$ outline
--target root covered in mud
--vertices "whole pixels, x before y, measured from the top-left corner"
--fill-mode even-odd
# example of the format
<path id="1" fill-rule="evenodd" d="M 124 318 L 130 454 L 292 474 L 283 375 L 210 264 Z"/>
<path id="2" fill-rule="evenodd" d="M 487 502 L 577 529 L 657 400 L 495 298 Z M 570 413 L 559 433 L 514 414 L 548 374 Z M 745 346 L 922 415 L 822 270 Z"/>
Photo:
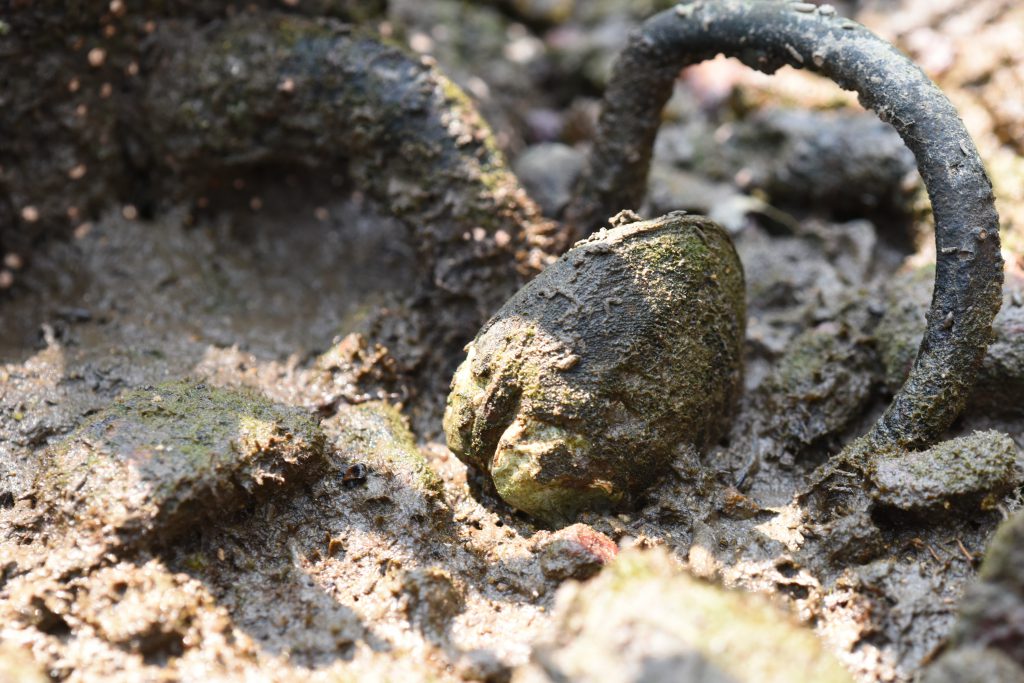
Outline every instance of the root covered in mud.
<path id="1" fill-rule="evenodd" d="M 911 452 L 891 430 L 877 444 L 861 438 L 819 472 L 819 485 L 795 499 L 815 465 L 869 425 L 906 377 L 928 326 L 922 305 L 888 278 L 909 245 L 888 243 L 861 193 L 899 189 L 910 163 L 898 135 L 860 156 L 843 147 L 888 128 L 860 111 L 829 124 L 847 134 L 835 145 L 819 111 L 796 123 L 833 162 L 805 165 L 788 132 L 763 154 L 765 173 L 731 187 L 734 204 L 726 226 L 747 271 L 747 311 L 737 282 L 730 320 L 673 328 L 657 290 L 665 273 L 644 265 L 629 296 L 613 292 L 613 267 L 571 287 L 542 289 L 527 313 L 550 324 L 557 341 L 492 339 L 501 370 L 531 390 L 512 416 L 541 427 L 507 434 L 524 472 L 551 452 L 600 441 L 562 482 L 629 492 L 629 510 L 598 503 L 570 527 L 548 532 L 482 485 L 497 463 L 481 448 L 475 473 L 432 439 L 441 420 L 420 414 L 419 398 L 439 403 L 438 381 L 482 320 L 565 247 L 566 228 L 541 219 L 496 150 L 548 138 L 500 123 L 560 119 L 562 147 L 517 165 L 543 189 L 547 215 L 560 215 L 593 129 L 581 123 L 601 74 L 567 83 L 565 53 L 548 60 L 552 44 L 606 65 L 611 55 L 572 42 L 598 24 L 546 18 L 509 19 L 547 2 L 462 3 L 256 0 L 243 6 L 179 0 L 157 3 L 25 4 L 0 17 L 0 70 L 13 75 L 0 124 L 31 132 L 0 146 L 0 219 L 16 280 L 0 297 L 0 413 L 0 471 L 0 522 L 0 664 L 26 677 L 323 680 L 635 681 L 693 673 L 740 680 L 788 679 L 845 680 L 844 667 L 858 682 L 1019 678 L 1017 522 L 995 544 L 955 628 L 956 607 L 1000 518 L 1020 505 L 1020 385 L 1019 302 L 1000 317 L 976 392 L 949 442 Z M 892 51 L 822 5 L 772 3 L 726 1 L 683 5 L 649 24 L 651 54 L 677 54 L 664 42 L 694 21 L 701 51 L 733 28 L 776 41 L 764 51 L 745 45 L 738 56 L 769 71 L 781 63 L 842 72 L 844 45 Z M 663 126 L 704 138 L 692 165 L 658 158 L 659 169 L 702 178 L 701 205 L 664 205 L 651 214 L 712 206 L 740 169 L 713 157 L 722 130 L 752 123 L 730 106 L 683 103 Z M 559 93 L 531 94 L 495 118 L 496 137 L 434 63 L 377 38 L 376 28 L 416 50 L 452 38 L 494 58 L 450 65 L 451 48 L 433 51 L 448 73 L 481 77 L 463 83 L 488 113 L 522 91 L 486 98 L 510 81 Z M 962 243 L 960 228 L 940 234 L 940 247 L 975 245 L 977 255 L 939 253 L 946 270 L 984 294 L 990 282 L 967 277 L 995 246 L 995 234 Z M 618 424 L 557 401 L 581 390 L 637 400 Z M 675 336 L 725 339 L 722 376 L 702 377 L 692 354 L 678 354 Z M 583 347 L 562 333 L 576 325 L 609 352 L 594 364 L 621 370 L 612 383 L 588 382 Z M 665 77 L 690 96 L 694 72 L 644 71 L 635 60 L 629 78 L 646 108 L 649 80 Z M 682 374 L 676 393 L 703 415 L 671 413 L 654 398 Z M 503 491 L 520 508 L 545 482 L 528 472 Z M 972 155 L 956 144 L 945 159 L 983 191 Z M 505 395 L 478 410 L 483 426 L 507 430 Z M 259 182 L 279 188 L 285 211 L 251 208 Z M 740 383 L 733 360 L 746 360 L 746 386 L 731 432 L 725 424 Z M 716 584 L 769 594 L 804 625 L 790 624 L 762 600 Z M 680 268 L 673 277 L 723 276 L 719 262 Z M 220 192 L 247 207 L 230 218 L 215 212 Z M 596 311 L 592 321 L 575 320 L 567 292 Z M 368 314 L 375 324 L 340 341 L 331 337 Z M 173 409 L 180 392 L 201 392 L 198 408 Z M 705 425 L 674 442 L 670 420 Z M 951 344 L 965 334 L 960 318 L 942 318 Z M 615 13 L 603 2 L 577 3 L 573 13 Z M 326 182 L 331 200 L 313 199 L 305 180 Z M 691 282 L 683 293 L 704 299 L 715 285 Z M 818 193 L 792 181 L 828 174 Z M 624 147 L 609 167 L 642 163 Z M 797 35 L 827 38 L 821 56 Z M 424 23 L 402 27 L 402 3 Z M 646 206 L 680 200 L 674 186 Z M 934 123 L 899 124 L 906 138 Z M 95 213 L 130 200 L 120 217 Z M 883 117 L 908 113 L 883 101 Z M 835 193 L 854 185 L 848 207 Z M 493 64 L 516 75 L 493 79 Z"/>
<path id="2" fill-rule="evenodd" d="M 853 21 L 838 17 L 830 6 L 750 0 L 728 0 L 713 3 L 697 0 L 653 16 L 634 34 L 619 60 L 605 96 L 598 137 L 575 202 L 568 209 L 567 220 L 577 232 L 591 232 L 611 213 L 637 207 L 644 192 L 655 137 L 662 112 L 680 68 L 724 53 L 768 74 L 785 65 L 817 71 L 858 94 L 863 104 L 894 126 L 916 158 L 933 206 L 938 252 L 935 287 L 926 333 L 909 378 L 870 433 L 876 445 L 923 446 L 934 442 L 962 410 L 989 340 L 991 322 L 999 309 L 1002 266 L 992 186 L 971 139 L 952 104 L 918 67 L 887 43 Z"/>
<path id="3" fill-rule="evenodd" d="M 12 37 L 7 72 L 34 68 L 43 82 L 34 86 L 46 96 L 25 103 L 13 92 L 3 120 L 12 127 L 39 128 L 33 119 L 41 111 L 56 120 L 66 116 L 69 123 L 38 145 L 19 142 L 0 154 L 0 181 L 12 228 L 0 231 L 0 241 L 25 253 L 39 233 L 65 234 L 67 225 L 88 220 L 117 197 L 130 193 L 146 197 L 157 209 L 170 200 L 205 198 L 210 192 L 260 168 L 299 168 L 327 175 L 345 174 L 355 186 L 409 226 L 408 239 L 416 251 L 417 272 L 402 276 L 416 281 L 422 294 L 382 321 L 383 328 L 406 326 L 414 314 L 430 321 L 421 331 L 427 374 L 446 375 L 457 351 L 496 308 L 564 247 L 555 224 L 543 219 L 506 164 L 489 129 L 468 97 L 441 73 L 430 58 L 419 58 L 384 43 L 367 31 L 333 19 L 275 12 L 243 12 L 203 22 L 201 12 L 182 17 L 136 8 L 122 15 L 82 13 L 55 27 L 42 20 L 47 10 L 27 7 L 14 11 L 5 25 Z M 60 75 L 35 65 L 31 58 L 40 48 L 33 40 L 39 31 L 53 32 L 49 58 L 65 67 Z M 80 32 L 97 31 L 97 46 L 86 54 L 79 52 Z"/>

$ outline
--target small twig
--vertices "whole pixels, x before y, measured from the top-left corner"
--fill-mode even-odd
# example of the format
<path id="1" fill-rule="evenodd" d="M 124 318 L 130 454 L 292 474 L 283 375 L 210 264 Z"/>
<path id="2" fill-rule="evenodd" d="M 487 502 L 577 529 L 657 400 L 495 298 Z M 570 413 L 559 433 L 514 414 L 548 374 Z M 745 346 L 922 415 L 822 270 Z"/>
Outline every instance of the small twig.
<path id="1" fill-rule="evenodd" d="M 974 565 L 973 564 L 976 560 L 975 556 L 967 549 L 959 538 L 955 539 L 957 545 L 959 549 L 966 558 L 970 564 Z"/>

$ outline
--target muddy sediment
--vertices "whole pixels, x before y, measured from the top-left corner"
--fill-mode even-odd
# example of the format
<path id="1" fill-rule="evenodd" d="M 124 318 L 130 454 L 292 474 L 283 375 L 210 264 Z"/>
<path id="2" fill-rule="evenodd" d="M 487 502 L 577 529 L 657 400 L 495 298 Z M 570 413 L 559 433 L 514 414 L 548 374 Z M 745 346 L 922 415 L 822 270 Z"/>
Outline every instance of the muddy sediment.
<path id="1" fill-rule="evenodd" d="M 274 128 L 279 106 L 312 95 L 274 70 L 249 93 L 267 108 L 239 112 L 201 89 L 218 87 L 233 62 L 231 49 L 212 62 L 205 82 L 161 90 L 159 71 L 210 53 L 231 31 L 256 31 L 248 58 L 285 66 L 295 56 L 269 25 L 292 26 L 307 59 L 355 44 L 340 22 L 360 22 L 359 32 L 387 31 L 410 50 L 368 44 L 365 54 L 410 67 L 432 86 L 425 98 L 470 103 L 438 84 L 447 72 L 478 102 L 496 134 L 467 143 L 507 187 L 518 187 L 499 150 L 515 159 L 535 142 L 575 145 L 577 155 L 593 133 L 592 110 L 625 27 L 642 19 L 607 3 L 440 3 L 417 11 L 400 3 L 259 3 L 233 13 L 199 3 L 105 4 L 58 25 L 51 7 L 3 18 L 6 64 L 24 71 L 3 95 L 3 127 L 33 131 L 0 151 L 4 270 L 14 280 L 0 290 L 0 680 L 669 680 L 682 669 L 716 679 L 748 675 L 707 653 L 721 652 L 716 637 L 744 643 L 744 652 L 771 653 L 767 667 L 788 647 L 812 680 L 928 681 L 1021 677 L 1022 654 L 1016 644 L 1023 428 L 1020 389 L 1021 151 L 1007 74 L 1020 59 L 1002 47 L 1019 11 L 1012 3 L 990 3 L 985 14 L 927 12 L 926 2 L 848 3 L 840 8 L 897 41 L 954 97 L 993 176 L 1009 255 L 1003 310 L 965 413 L 933 449 L 880 460 L 856 448 L 901 383 L 924 329 L 934 247 L 905 154 L 872 116 L 851 108 L 839 115 L 813 108 L 842 96 L 822 96 L 809 75 L 784 70 L 770 81 L 716 63 L 687 71 L 678 82 L 658 143 L 646 208 L 704 210 L 710 203 L 733 239 L 747 280 L 743 391 L 729 430 L 660 466 L 651 486 L 620 510 L 580 513 L 574 525 L 556 528 L 518 512 L 440 442 L 444 393 L 421 369 L 435 362 L 436 338 L 423 334 L 470 283 L 432 278 L 460 253 L 500 283 L 442 321 L 447 330 L 474 328 L 442 355 L 454 366 L 472 333 L 537 266 L 534 256 L 556 252 L 555 233 L 517 234 L 502 248 L 493 238 L 504 223 L 482 224 L 483 240 L 443 223 L 454 215 L 343 150 L 306 160 L 225 137 L 236 148 L 261 150 L 258 164 L 230 161 L 200 178 L 165 160 L 145 161 L 153 144 L 136 147 L 132 108 L 197 96 L 197 105 L 300 143 L 320 120 Z M 175 469 L 175 477 L 143 475 L 197 443 L 211 468 Z M 521 226 L 538 215 L 529 198 L 512 196 L 499 218 Z M 957 21 L 973 25 L 999 59 L 977 56 Z M 843 154 L 852 130 L 876 141 L 862 156 Z M 205 164 L 201 135 L 179 149 L 191 167 Z M 787 179 L 828 175 L 819 193 L 800 193 Z M 471 45 L 445 17 L 491 33 Z M 736 160 L 750 141 L 768 135 L 767 151 Z M 198 406 L 169 411 L 177 395 L 200 393 Z M 412 243 L 417 228 L 438 226 L 437 242 Z M 764 624 L 785 624 L 784 643 L 769 640 Z M 74 454 L 76 478 L 53 475 Z M 249 440 L 241 423 L 274 426 Z M 178 39 L 196 48 L 165 58 Z M 846 446 L 850 465 L 828 460 Z M 102 484 L 116 485 L 93 511 Z M 715 629 L 691 628 L 716 613 Z"/>

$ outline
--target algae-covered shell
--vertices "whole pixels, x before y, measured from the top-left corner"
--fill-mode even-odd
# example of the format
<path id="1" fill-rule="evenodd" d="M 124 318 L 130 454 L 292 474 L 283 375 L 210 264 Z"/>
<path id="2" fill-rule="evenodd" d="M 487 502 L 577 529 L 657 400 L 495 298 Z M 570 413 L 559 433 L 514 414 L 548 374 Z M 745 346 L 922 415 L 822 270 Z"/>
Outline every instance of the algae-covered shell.
<path id="1" fill-rule="evenodd" d="M 707 218 L 676 213 L 650 221 L 641 221 L 602 231 L 579 243 L 518 292 L 497 313 L 467 347 L 467 357 L 454 375 L 444 421 L 449 448 L 464 462 L 489 473 L 500 496 L 510 505 L 554 524 L 573 518 L 578 511 L 626 505 L 656 479 L 680 451 L 705 449 L 723 433 L 741 386 L 745 309 L 742 267 L 727 232 Z"/>

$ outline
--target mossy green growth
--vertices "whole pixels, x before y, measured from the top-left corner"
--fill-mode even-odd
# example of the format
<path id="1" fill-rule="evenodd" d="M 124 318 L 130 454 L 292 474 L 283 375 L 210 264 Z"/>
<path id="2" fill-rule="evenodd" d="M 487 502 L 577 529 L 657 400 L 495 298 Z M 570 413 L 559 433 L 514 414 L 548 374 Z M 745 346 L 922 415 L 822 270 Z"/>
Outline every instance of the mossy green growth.
<path id="1" fill-rule="evenodd" d="M 812 447 L 823 446 L 846 430 L 862 413 L 872 396 L 876 383 L 876 359 L 870 341 L 851 325 L 828 323 L 802 333 L 790 342 L 784 354 L 757 390 L 757 401 L 761 414 L 766 416 L 762 429 L 769 447 L 801 457 L 810 452 Z"/>
<path id="2" fill-rule="evenodd" d="M 443 482 L 418 448 L 405 419 L 396 407 L 381 401 L 371 401 L 366 403 L 350 406 L 344 406 L 336 417 L 338 426 L 335 446 L 342 457 L 352 461 L 367 461 L 373 470 L 383 469 L 405 479 L 405 483 L 421 495 L 440 496 L 443 491 Z"/>
<path id="3" fill-rule="evenodd" d="M 322 38 L 330 38 L 336 34 L 327 24 L 311 21 L 305 17 L 281 15 L 274 18 L 273 25 L 277 44 L 284 47 L 293 49 L 302 42 Z"/>
<path id="4" fill-rule="evenodd" d="M 867 471 L 874 488 L 873 497 L 876 504 L 908 511 L 924 512 L 966 506 L 983 509 L 992 509 L 1022 480 L 1017 465 L 1018 448 L 1009 435 L 995 431 L 980 431 L 967 436 L 944 441 L 924 451 L 901 451 L 896 449 L 876 453 Z"/>
<path id="5" fill-rule="evenodd" d="M 642 681 L 647 680 L 718 680 L 739 683 L 848 683 L 853 679 L 827 651 L 812 631 L 783 614 L 762 596 L 727 590 L 683 573 L 668 554 L 660 550 L 624 552 L 595 578 L 585 584 L 568 584 L 558 596 L 550 642 L 541 641 L 549 667 L 562 673 L 566 680 Z"/>
<path id="6" fill-rule="evenodd" d="M 638 221 L 603 231 L 577 245 L 511 298 L 467 347 L 467 358 L 454 375 L 444 422 L 449 447 L 463 461 L 489 473 L 500 496 L 511 505 L 554 525 L 570 521 L 582 510 L 623 507 L 655 481 L 681 449 L 707 449 L 725 430 L 741 385 L 745 308 L 742 267 L 727 233 L 708 219 L 676 213 L 652 221 Z"/>
<path id="7" fill-rule="evenodd" d="M 311 478 L 325 468 L 325 437 L 316 420 L 303 409 L 279 405 L 254 392 L 216 388 L 202 383 L 178 381 L 130 391 L 89 419 L 48 453 L 46 464 L 36 482 L 36 491 L 60 517 L 83 533 L 89 530 L 101 532 L 111 542 L 131 544 L 156 535 L 169 537 L 209 517 L 232 511 L 250 497 Z"/>
<path id="8" fill-rule="evenodd" d="M 989 544 L 985 554 L 985 558 L 978 575 L 979 580 L 991 583 L 1004 583 L 1013 587 L 1014 591 L 1024 599 L 1024 510 L 1018 510 L 1000 525 Z"/>
<path id="9" fill-rule="evenodd" d="M 899 275 L 887 286 L 884 301 L 885 313 L 875 332 L 880 356 L 885 370 L 886 383 L 891 390 L 897 390 L 906 379 L 915 360 L 927 324 L 925 315 L 929 307 L 935 276 L 935 264 L 930 264 Z"/>

